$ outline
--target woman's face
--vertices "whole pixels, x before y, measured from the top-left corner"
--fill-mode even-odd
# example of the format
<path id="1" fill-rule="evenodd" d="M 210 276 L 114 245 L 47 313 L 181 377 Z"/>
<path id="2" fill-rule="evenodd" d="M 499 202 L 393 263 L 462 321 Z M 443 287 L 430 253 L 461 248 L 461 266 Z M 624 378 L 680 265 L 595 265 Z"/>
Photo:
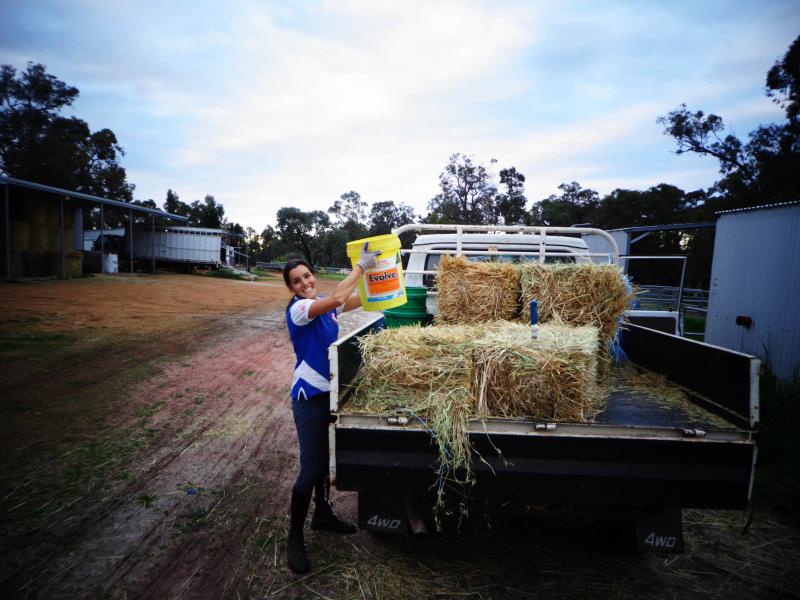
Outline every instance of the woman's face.
<path id="1" fill-rule="evenodd" d="M 294 292 L 295 295 L 301 298 L 312 299 L 316 298 L 316 286 L 314 274 L 310 271 L 308 267 L 304 265 L 299 265 L 289 272 L 290 289 Z"/>

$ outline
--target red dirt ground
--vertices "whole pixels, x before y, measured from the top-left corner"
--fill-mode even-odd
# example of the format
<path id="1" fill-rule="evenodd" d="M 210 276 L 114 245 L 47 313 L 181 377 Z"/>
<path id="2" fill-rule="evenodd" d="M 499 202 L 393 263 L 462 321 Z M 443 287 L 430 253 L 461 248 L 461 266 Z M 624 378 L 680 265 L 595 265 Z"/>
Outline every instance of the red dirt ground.
<path id="1" fill-rule="evenodd" d="M 288 393 L 294 359 L 283 319 L 288 294 L 281 281 L 243 282 L 182 275 L 126 276 L 0 285 L 0 387 L 1 449 L 0 592 L 7 598 L 390 598 L 643 597 L 793 597 L 800 554 L 798 532 L 765 514 L 742 536 L 745 514 L 693 510 L 686 514 L 687 552 L 682 555 L 633 555 L 594 548 L 578 533 L 520 522 L 424 540 L 374 538 L 364 532 L 345 537 L 309 531 L 307 537 L 314 570 L 309 577 L 294 577 L 285 566 L 285 537 L 289 495 L 296 472 L 297 449 Z M 356 520 L 355 495 L 333 493 L 338 513 Z M 333 289 L 333 282 L 320 282 L 321 289 Z"/>
<path id="2" fill-rule="evenodd" d="M 200 277 L 162 275 L 110 277 L 4 286 L 0 309 L 4 315 L 3 332 L 11 336 L 16 328 L 28 334 L 75 334 L 71 347 L 42 369 L 34 356 L 17 362 L 16 369 L 4 369 L 4 381 L 17 383 L 10 391 L 18 397 L 65 395 L 66 378 L 78 372 L 88 380 L 107 381 L 120 371 L 148 361 L 158 365 L 156 375 L 126 386 L 124 401 L 102 411 L 103 430 L 129 432 L 144 428 L 150 433 L 145 448 L 137 448 L 121 482 L 113 482 L 100 499 L 79 494 L 80 510 L 68 522 L 44 518 L 45 527 L 53 533 L 20 555 L 37 563 L 20 572 L 5 567 L 12 588 L 35 590 L 38 597 L 91 597 L 124 589 L 145 597 L 172 597 L 177 589 L 194 597 L 214 579 L 228 580 L 228 566 L 244 547 L 209 548 L 208 540 L 193 534 L 218 515 L 225 515 L 243 492 L 256 487 L 261 500 L 232 532 L 238 536 L 250 525 L 283 521 L 296 467 L 296 446 L 288 396 L 294 357 L 282 317 L 288 293 L 280 280 L 252 283 Z M 70 434 L 25 415 L 17 421 L 47 435 L 46 443 L 59 446 L 75 438 L 93 440 L 82 417 L 70 421 Z M 106 389 L 86 385 L 80 401 L 102 405 L 106 401 L 93 395 Z M 22 427 L 3 436 L 6 449 L 26 442 Z M 334 287 L 332 282 L 319 282 L 322 289 Z M 12 493 L 10 502 L 24 498 Z M 71 546 L 64 554 L 61 544 Z M 236 519 L 229 517 L 225 529 Z"/>

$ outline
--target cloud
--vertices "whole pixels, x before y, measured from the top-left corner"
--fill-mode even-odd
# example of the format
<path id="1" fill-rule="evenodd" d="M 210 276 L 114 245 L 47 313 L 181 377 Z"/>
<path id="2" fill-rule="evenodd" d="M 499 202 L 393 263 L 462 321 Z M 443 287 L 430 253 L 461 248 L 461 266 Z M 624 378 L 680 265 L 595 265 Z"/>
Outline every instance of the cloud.
<path id="1" fill-rule="evenodd" d="M 437 177 L 452 152 L 466 153 L 485 163 L 497 157 L 498 167 L 515 166 L 527 176 L 528 197 L 535 200 L 556 192 L 558 183 L 575 180 L 595 189 L 654 185 L 664 180 L 687 188 L 706 177 L 706 187 L 716 179 L 716 163 L 671 155 L 672 145 L 654 121 L 685 101 L 691 109 L 718 113 L 743 136 L 760 121 L 774 120 L 774 108 L 763 96 L 763 74 L 797 34 L 793 2 L 752 4 L 721 2 L 624 3 L 495 1 L 392 2 L 363 0 L 187 2 L 169 3 L 89 0 L 74 2 L 8 0 L 0 8 L 8 26 L 0 50 L 21 67 L 27 59 L 45 62 L 50 71 L 82 91 L 74 111 L 94 128 L 111 127 L 129 153 L 123 163 L 139 197 L 162 201 L 169 186 L 188 202 L 212 193 L 224 205 L 229 218 L 258 229 L 273 221 L 280 205 L 324 210 L 344 192 L 355 189 L 369 202 L 392 200 L 412 204 L 420 213 L 437 190 Z"/>
<path id="2" fill-rule="evenodd" d="M 211 172 L 251 182 L 259 197 L 259 220 L 272 220 L 279 205 L 328 206 L 347 189 L 408 201 L 408 195 L 420 207 L 435 193 L 436 178 L 448 155 L 485 125 L 475 115 L 475 106 L 512 92 L 515 86 L 503 84 L 503 71 L 530 41 L 520 14 L 494 11 L 464 3 L 405 3 L 395 8 L 377 3 L 324 3 L 310 28 L 283 28 L 274 12 L 254 5 L 238 17 L 237 34 L 216 87 L 200 98 L 162 95 L 158 103 L 175 111 L 190 105 L 195 120 L 181 147 L 169 159 L 172 172 Z M 386 181 L 394 181 L 396 187 L 385 188 Z M 424 187 L 416 183 L 424 173 Z M 406 179 L 391 176 L 401 172 Z"/>

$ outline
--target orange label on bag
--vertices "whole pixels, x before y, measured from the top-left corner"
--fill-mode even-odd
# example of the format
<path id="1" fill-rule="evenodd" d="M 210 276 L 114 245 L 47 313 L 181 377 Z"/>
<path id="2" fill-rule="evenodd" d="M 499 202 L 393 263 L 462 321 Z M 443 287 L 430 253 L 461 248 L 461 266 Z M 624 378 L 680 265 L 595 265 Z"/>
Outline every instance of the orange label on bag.
<path id="1" fill-rule="evenodd" d="M 371 296 L 389 293 L 396 291 L 400 289 L 400 279 L 398 267 L 396 267 L 381 271 L 367 273 L 366 279 L 368 292 Z"/>

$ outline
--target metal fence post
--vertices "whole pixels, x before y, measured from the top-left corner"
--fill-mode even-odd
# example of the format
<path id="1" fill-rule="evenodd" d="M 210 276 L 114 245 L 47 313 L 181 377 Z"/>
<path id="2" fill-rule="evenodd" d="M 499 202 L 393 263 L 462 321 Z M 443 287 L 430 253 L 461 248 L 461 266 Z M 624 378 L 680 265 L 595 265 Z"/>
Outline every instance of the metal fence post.
<path id="1" fill-rule="evenodd" d="M 6 268 L 6 277 L 10 279 L 12 277 L 11 262 L 10 215 L 10 205 L 9 184 L 5 183 L 4 186 L 4 209 L 5 221 L 4 225 L 5 229 L 4 234 L 4 248 Z"/>
<path id="2" fill-rule="evenodd" d="M 134 261 L 133 242 L 133 231 L 134 227 L 133 216 L 133 212 L 132 207 L 129 211 L 129 264 L 130 262 L 129 271 L 132 275 L 134 271 L 133 263 Z"/>
<path id="3" fill-rule="evenodd" d="M 155 274 L 155 229 L 154 214 L 151 213 L 151 272 Z"/>
<path id="4" fill-rule="evenodd" d="M 66 279 L 65 262 L 65 251 L 64 244 L 65 246 L 64 225 L 64 199 L 62 196 L 59 203 L 59 233 L 60 255 L 60 279 Z"/>
<path id="5" fill-rule="evenodd" d="M 101 274 L 105 274 L 104 255 L 104 206 L 102 202 L 100 204 L 100 243 L 101 265 Z"/>

